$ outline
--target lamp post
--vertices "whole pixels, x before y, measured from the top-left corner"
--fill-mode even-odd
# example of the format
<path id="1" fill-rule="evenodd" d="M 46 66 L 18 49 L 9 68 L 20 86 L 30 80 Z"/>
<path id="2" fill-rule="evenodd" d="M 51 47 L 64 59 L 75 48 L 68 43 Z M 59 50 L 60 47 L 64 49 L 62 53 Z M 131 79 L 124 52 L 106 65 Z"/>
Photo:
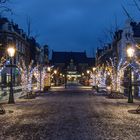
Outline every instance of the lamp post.
<path id="1" fill-rule="evenodd" d="M 131 47 L 130 46 L 127 50 L 127 55 L 129 59 L 130 66 L 129 67 L 129 90 L 128 99 L 128 103 L 133 103 L 133 99 L 132 90 L 132 66 L 131 68 L 132 59 L 134 55 L 135 50 Z"/>
<path id="2" fill-rule="evenodd" d="M 90 70 L 87 70 L 87 76 L 88 80 L 87 78 L 88 82 L 88 87 L 90 84 L 89 85 L 90 74 Z"/>
<path id="3" fill-rule="evenodd" d="M 95 79 L 91 79 L 94 81 L 92 81 L 93 85 L 93 89 L 97 88 L 96 87 L 96 67 L 94 67 L 92 68 L 93 72 L 94 73 L 92 73 L 94 77 L 93 78 Z"/>
<path id="4" fill-rule="evenodd" d="M 42 89 L 42 65 L 40 63 L 40 70 L 39 68 L 40 76 L 40 93 Z"/>
<path id="5" fill-rule="evenodd" d="M 44 78 L 44 86 L 43 91 L 45 92 L 49 90 L 51 86 L 51 67 L 48 66 L 46 70 L 47 70 Z"/>
<path id="6" fill-rule="evenodd" d="M 57 77 L 57 70 L 54 70 L 54 72 L 55 78 L 54 76 L 55 80 L 55 85 L 56 87 Z"/>
<path id="7" fill-rule="evenodd" d="M 67 69 L 64 69 L 64 80 L 65 90 L 67 87 Z"/>
<path id="8" fill-rule="evenodd" d="M 10 58 L 10 69 L 11 67 L 10 71 L 11 79 L 10 84 L 10 88 L 9 99 L 8 103 L 11 104 L 16 103 L 14 101 L 13 88 L 13 74 L 12 70 L 13 66 L 12 59 L 13 61 L 12 57 L 13 58 L 15 54 L 15 48 L 11 46 L 9 47 L 8 47 L 7 51 Z"/>
<path id="9" fill-rule="evenodd" d="M 51 69 L 50 65 L 47 69 L 48 79 L 48 86 L 47 84 L 48 87 L 46 88 L 50 89 L 51 85 Z"/>

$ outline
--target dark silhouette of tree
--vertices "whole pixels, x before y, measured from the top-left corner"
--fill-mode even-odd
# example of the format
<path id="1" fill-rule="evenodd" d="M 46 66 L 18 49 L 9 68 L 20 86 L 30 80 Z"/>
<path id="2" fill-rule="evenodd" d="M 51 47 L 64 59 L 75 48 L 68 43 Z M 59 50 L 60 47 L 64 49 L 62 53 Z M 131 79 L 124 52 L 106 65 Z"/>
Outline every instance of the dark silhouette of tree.
<path id="1" fill-rule="evenodd" d="M 28 15 L 26 20 L 27 24 L 27 36 L 30 37 L 31 33 L 31 19 Z"/>
<path id="2" fill-rule="evenodd" d="M 133 2 L 138 11 L 140 11 L 140 0 L 133 0 Z"/>
<path id="3" fill-rule="evenodd" d="M 122 8 L 126 16 L 132 21 L 134 21 L 134 20 L 128 11 L 125 7 L 125 6 L 122 5 Z"/>
<path id="4" fill-rule="evenodd" d="M 10 12 L 12 15 L 12 11 L 9 7 L 8 8 L 6 4 L 10 1 L 8 0 L 0 0 L 0 16 L 5 12 Z"/>
<path id="5" fill-rule="evenodd" d="M 34 37 L 32 38 L 37 39 L 40 35 L 41 34 L 37 33 L 37 31 L 33 33 L 32 26 L 32 20 L 30 16 L 27 16 L 26 18 L 27 30 L 27 34 L 28 38 L 30 38 Z"/>
<path id="6" fill-rule="evenodd" d="M 130 0 L 131 3 L 132 1 L 131 6 L 134 6 L 140 13 L 140 0 Z M 132 21 L 134 21 L 134 20 L 131 15 L 130 12 L 130 10 L 129 12 L 123 4 L 122 7 L 122 8 L 126 16 Z"/>

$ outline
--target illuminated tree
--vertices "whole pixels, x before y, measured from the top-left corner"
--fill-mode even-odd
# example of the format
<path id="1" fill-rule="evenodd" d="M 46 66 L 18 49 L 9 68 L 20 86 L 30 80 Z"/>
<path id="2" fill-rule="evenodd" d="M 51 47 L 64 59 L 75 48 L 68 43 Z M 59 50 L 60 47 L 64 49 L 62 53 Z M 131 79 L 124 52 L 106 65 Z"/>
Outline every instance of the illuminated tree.
<path id="1" fill-rule="evenodd" d="M 33 61 L 30 62 L 29 66 L 26 66 L 25 61 L 22 59 L 20 63 L 19 62 L 18 67 L 20 72 L 21 78 L 22 90 L 23 92 L 27 92 L 27 94 L 32 92 L 32 81 L 33 73 L 35 69 L 33 66 Z"/>
<path id="2" fill-rule="evenodd" d="M 108 71 L 111 78 L 111 86 L 113 91 L 117 91 L 120 92 L 121 83 L 121 79 L 124 74 L 124 70 L 128 67 L 129 64 L 126 60 L 125 62 L 121 59 L 116 65 L 111 57 L 109 62 L 108 60 L 107 63 L 107 69 L 106 70 Z"/>

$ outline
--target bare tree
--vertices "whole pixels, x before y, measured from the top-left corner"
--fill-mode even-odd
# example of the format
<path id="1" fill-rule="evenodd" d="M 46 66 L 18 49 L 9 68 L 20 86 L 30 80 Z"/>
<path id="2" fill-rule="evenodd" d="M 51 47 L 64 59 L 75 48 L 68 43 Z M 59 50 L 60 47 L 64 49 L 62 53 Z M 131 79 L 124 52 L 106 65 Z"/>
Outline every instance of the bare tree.
<path id="1" fill-rule="evenodd" d="M 12 15 L 12 11 L 9 7 L 8 8 L 6 4 L 10 1 L 8 0 L 0 0 L 0 16 L 5 12 L 10 12 Z"/>
<path id="2" fill-rule="evenodd" d="M 122 8 L 126 16 L 132 21 L 134 21 L 134 20 L 126 8 L 122 5 Z"/>
<path id="3" fill-rule="evenodd" d="M 140 10 L 140 0 L 133 0 L 133 2 L 135 6 L 138 10 L 139 12 Z"/>
<path id="4" fill-rule="evenodd" d="M 119 30 L 120 28 L 118 27 L 120 27 L 118 23 L 117 17 L 118 16 L 114 15 L 114 23 L 107 28 L 106 28 L 102 31 L 104 36 L 104 42 L 112 42 L 114 38 L 115 34 L 115 32 Z"/>
<path id="5" fill-rule="evenodd" d="M 28 15 L 26 19 L 27 25 L 27 34 L 29 38 L 31 34 L 31 19 Z"/>
<path id="6" fill-rule="evenodd" d="M 27 16 L 26 20 L 27 28 L 27 35 L 29 38 L 32 37 L 35 39 L 36 39 L 41 35 L 39 33 L 35 32 L 34 36 L 32 30 L 32 24 L 30 16 Z"/>
<path id="7" fill-rule="evenodd" d="M 129 0 L 132 2 L 131 5 L 132 6 L 134 6 L 140 13 L 140 0 Z M 134 21 L 127 9 L 122 5 L 123 10 L 125 13 L 128 18 L 129 16 L 129 20 L 130 18 L 133 22 Z"/>
<path id="8" fill-rule="evenodd" d="M 98 38 L 97 40 L 98 44 L 99 49 L 100 48 L 104 47 L 105 43 L 105 42 L 102 38 Z"/>
<path id="9" fill-rule="evenodd" d="M 113 39 L 115 34 L 115 29 L 114 31 L 113 27 L 109 27 L 111 28 L 107 28 L 104 30 L 104 34 L 107 40 L 107 42 L 112 42 Z"/>
<path id="10" fill-rule="evenodd" d="M 0 4 L 6 3 L 6 2 L 10 0 L 0 0 Z"/>

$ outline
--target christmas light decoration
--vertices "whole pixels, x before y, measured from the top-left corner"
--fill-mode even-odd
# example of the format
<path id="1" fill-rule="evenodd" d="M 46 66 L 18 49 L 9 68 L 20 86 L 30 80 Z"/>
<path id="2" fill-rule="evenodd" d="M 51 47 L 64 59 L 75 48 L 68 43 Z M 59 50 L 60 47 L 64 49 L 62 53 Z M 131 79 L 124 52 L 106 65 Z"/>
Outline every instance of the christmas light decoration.
<path id="1" fill-rule="evenodd" d="M 34 68 L 33 67 L 33 62 L 32 60 L 28 67 L 25 65 L 25 62 L 22 58 L 21 63 L 18 64 L 18 67 L 21 77 L 22 91 L 26 93 L 27 91 L 27 93 L 32 91 L 32 80 Z"/>
<path id="2" fill-rule="evenodd" d="M 120 92 L 121 88 L 121 84 L 122 78 L 124 74 L 124 70 L 129 66 L 129 64 L 126 60 L 125 62 L 121 59 L 117 65 L 116 66 L 112 58 L 110 58 L 110 62 L 111 63 L 107 62 L 107 66 L 110 67 L 111 71 L 110 69 L 111 82 L 111 86 L 113 91 L 117 91 Z"/>

